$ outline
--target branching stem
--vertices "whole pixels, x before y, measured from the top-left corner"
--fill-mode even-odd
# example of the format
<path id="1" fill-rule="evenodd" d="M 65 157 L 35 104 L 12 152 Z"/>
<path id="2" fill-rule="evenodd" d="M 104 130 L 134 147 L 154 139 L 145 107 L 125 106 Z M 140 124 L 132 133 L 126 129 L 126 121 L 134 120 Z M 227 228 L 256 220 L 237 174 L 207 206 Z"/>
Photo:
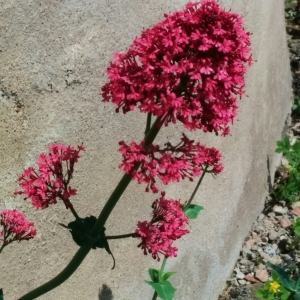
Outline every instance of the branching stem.
<path id="1" fill-rule="evenodd" d="M 6 245 L 4 242 L 3 243 L 0 249 L 0 254 Z"/>
<path id="2" fill-rule="evenodd" d="M 204 177 L 207 170 L 208 166 L 206 166 L 202 173 L 202 174 L 192 194 L 186 205 L 187 209 L 188 207 L 191 203 L 194 197 L 197 192 L 198 188 L 199 188 Z"/>
<path id="3" fill-rule="evenodd" d="M 101 237 L 108 240 L 111 239 L 119 239 L 131 237 L 133 238 L 137 236 L 136 235 L 135 233 L 131 233 L 127 234 L 112 236 L 107 236 Z"/>
<path id="4" fill-rule="evenodd" d="M 147 114 L 147 119 L 145 133 L 145 137 L 147 135 L 151 127 L 151 118 L 152 114 L 150 113 Z"/>
<path id="5" fill-rule="evenodd" d="M 81 219 L 74 208 L 73 206 L 74 205 L 70 206 L 70 209 L 76 220 L 81 221 Z"/>
<path id="6" fill-rule="evenodd" d="M 166 266 L 167 259 L 168 258 L 164 257 L 162 265 L 160 271 L 162 274 L 164 272 L 165 264 Z M 156 289 L 153 295 L 152 300 L 156 300 L 158 295 L 156 291 Z"/>
<path id="7" fill-rule="evenodd" d="M 17 300 L 31 300 L 36 298 L 50 291 L 58 286 L 68 279 L 77 269 L 80 265 L 91 249 L 94 243 L 94 239 L 90 239 L 90 241 L 87 245 L 80 247 L 77 252 L 62 272 L 52 279 L 46 283 L 35 289 L 26 294 Z M 91 232 L 91 236 L 97 238 L 100 234 L 101 231 L 112 211 L 122 195 L 128 186 L 132 179 L 131 175 L 125 174 L 122 178 L 112 194 L 104 206 Z M 160 125 L 164 122 L 167 116 L 163 119 L 157 118 L 149 131 L 145 137 L 145 146 L 152 144 L 158 133 L 160 129 Z M 137 163 L 134 168 L 135 171 L 139 168 L 141 163 Z"/>

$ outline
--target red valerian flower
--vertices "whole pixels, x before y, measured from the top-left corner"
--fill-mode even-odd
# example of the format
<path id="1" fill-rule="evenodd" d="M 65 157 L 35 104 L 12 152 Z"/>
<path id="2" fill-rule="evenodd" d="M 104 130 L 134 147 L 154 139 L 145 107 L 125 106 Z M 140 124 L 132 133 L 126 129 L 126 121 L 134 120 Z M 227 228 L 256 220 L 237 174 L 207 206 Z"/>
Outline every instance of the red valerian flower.
<path id="1" fill-rule="evenodd" d="M 199 2 L 188 3 L 185 9 L 169 15 L 165 13 L 165 19 L 152 27 L 143 31 L 140 37 L 136 38 L 125 54 L 117 53 L 107 70 L 109 81 L 102 88 L 103 101 L 115 103 L 118 112 L 121 108 L 124 114 L 138 107 L 142 113 L 151 113 L 164 119 L 167 126 L 169 122 L 182 122 L 187 129 L 192 130 L 201 129 L 205 132 L 221 132 L 223 136 L 229 133 L 228 124 L 235 119 L 237 107 L 236 98 L 244 93 L 244 75 L 246 71 L 245 63 L 251 65 L 252 61 L 249 37 L 250 33 L 245 31 L 242 18 L 237 14 L 223 10 L 215 0 L 203 0 Z"/>
<path id="2" fill-rule="evenodd" d="M 187 178 L 192 181 L 194 177 L 199 177 L 204 169 L 208 172 L 215 174 L 219 173 L 224 169 L 220 162 L 221 156 L 220 152 L 214 148 L 209 148 L 204 146 L 199 143 L 195 143 L 183 134 L 180 143 L 174 147 L 170 142 L 166 143 L 164 148 L 162 148 L 158 145 L 151 145 L 145 148 L 144 141 L 138 144 L 133 141 L 128 146 L 123 140 L 118 144 L 122 145 L 119 149 L 123 157 L 122 163 L 118 166 L 127 174 L 131 174 L 133 179 L 137 180 L 139 184 L 143 182 L 147 184 L 146 192 L 148 192 L 149 188 L 155 193 L 159 191 L 155 184 L 156 182 L 155 177 L 159 177 L 162 182 L 166 185 L 170 182 L 177 182 L 181 179 Z M 141 163 L 140 169 L 134 170 L 135 163 Z"/>
<path id="3" fill-rule="evenodd" d="M 71 196 L 76 195 L 77 190 L 70 187 L 69 183 L 73 175 L 75 163 L 78 161 L 80 151 L 85 151 L 82 145 L 78 145 L 78 150 L 70 146 L 66 146 L 59 144 L 49 146 L 49 154 L 47 155 L 43 153 L 38 156 L 38 161 L 37 163 L 39 171 L 37 172 L 32 166 L 25 170 L 18 180 L 22 191 L 16 191 L 15 194 L 24 194 L 26 199 L 31 197 L 32 205 L 36 208 L 40 208 L 45 209 L 51 204 L 57 203 L 57 197 L 64 201 L 66 208 L 73 207 L 69 199 Z"/>
<path id="4" fill-rule="evenodd" d="M 190 232 L 185 227 L 188 222 L 187 218 L 182 210 L 182 206 L 178 200 L 167 199 L 164 197 L 166 193 L 161 193 L 161 197 L 152 203 L 153 212 L 151 221 L 138 222 L 136 231 L 135 232 L 136 236 L 142 239 L 141 243 L 137 246 L 144 250 L 144 254 L 150 253 L 154 259 L 160 260 L 158 254 L 161 254 L 167 257 L 177 256 L 177 248 L 172 246 L 173 241 Z"/>
<path id="5" fill-rule="evenodd" d="M 4 228 L 0 233 L 0 240 L 3 244 L 0 248 L 3 249 L 7 245 L 15 241 L 19 242 L 23 240 L 27 240 L 32 239 L 36 235 L 36 231 L 33 227 L 34 223 L 26 220 L 24 215 L 20 212 L 15 209 L 13 210 L 2 210 L 0 213 L 0 225 Z"/>

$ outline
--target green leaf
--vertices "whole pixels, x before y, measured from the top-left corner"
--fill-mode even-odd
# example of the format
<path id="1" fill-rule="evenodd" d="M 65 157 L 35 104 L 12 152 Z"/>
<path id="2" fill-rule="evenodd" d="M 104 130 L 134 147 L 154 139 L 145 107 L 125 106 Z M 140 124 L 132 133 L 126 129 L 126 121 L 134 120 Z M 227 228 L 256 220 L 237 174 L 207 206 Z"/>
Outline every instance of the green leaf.
<path id="1" fill-rule="evenodd" d="M 290 150 L 290 141 L 288 137 L 285 137 L 283 141 L 284 145 L 287 150 Z"/>
<path id="2" fill-rule="evenodd" d="M 159 297 L 164 300 L 172 300 L 174 296 L 176 290 L 169 281 L 165 281 L 161 283 L 157 283 L 149 281 L 144 281 L 147 283 L 155 289 Z"/>
<path id="3" fill-rule="evenodd" d="M 300 217 L 299 217 L 294 221 L 292 223 L 292 229 L 294 230 L 295 234 L 299 239 L 300 235 Z"/>
<path id="4" fill-rule="evenodd" d="M 300 300 L 300 292 L 296 292 L 294 296 L 293 295 L 293 300 Z"/>
<path id="5" fill-rule="evenodd" d="M 290 9 L 291 7 L 291 3 L 289 2 L 285 2 L 285 9 Z"/>
<path id="6" fill-rule="evenodd" d="M 291 109 L 294 110 L 296 110 L 298 107 L 298 105 L 296 104 L 294 104 Z"/>
<path id="7" fill-rule="evenodd" d="M 156 283 L 157 282 L 159 282 L 159 271 L 155 269 L 150 269 L 152 268 L 148 269 L 148 272 L 152 281 Z"/>
<path id="8" fill-rule="evenodd" d="M 263 300 L 264 296 L 264 291 L 261 289 L 257 289 L 255 293 L 255 296 L 259 298 L 262 298 Z"/>
<path id="9" fill-rule="evenodd" d="M 290 142 L 288 137 L 287 137 L 282 141 L 277 141 L 277 145 L 279 147 L 275 150 L 276 152 L 277 153 L 285 153 L 289 151 L 290 149 Z"/>
<path id="10" fill-rule="evenodd" d="M 173 275 L 177 273 L 175 272 L 166 272 L 168 273 L 164 273 L 162 277 L 162 281 L 165 281 Z"/>
<path id="11" fill-rule="evenodd" d="M 186 208 L 184 208 L 185 215 L 186 215 L 188 219 L 195 219 L 197 218 L 200 211 L 204 209 L 203 207 L 198 205 L 191 204 Z"/>
<path id="12" fill-rule="evenodd" d="M 279 267 L 269 262 L 267 262 L 267 265 L 272 268 L 272 269 L 278 276 L 280 280 L 286 289 L 291 292 L 295 291 L 294 287 L 295 285 L 295 281 L 291 279 L 285 271 Z"/>
<path id="13" fill-rule="evenodd" d="M 287 160 L 288 160 L 290 164 L 294 164 L 295 163 L 294 159 L 293 155 L 294 156 L 292 152 L 289 152 L 284 150 L 285 155 Z"/>
<path id="14" fill-rule="evenodd" d="M 273 273 L 272 271 L 271 276 L 274 282 L 275 281 L 279 281 L 280 280 L 278 275 L 274 272 Z"/>
<path id="15" fill-rule="evenodd" d="M 71 221 L 67 226 L 64 225 L 59 223 L 59 226 L 60 225 L 69 230 L 71 234 L 73 239 L 78 246 L 85 246 L 89 244 L 91 240 L 94 240 L 94 245 L 93 243 L 92 249 L 100 248 L 104 248 L 110 255 L 111 253 L 107 240 L 106 238 L 105 240 L 105 227 L 103 227 L 98 238 L 93 238 L 91 235 L 91 231 L 97 220 L 98 219 L 94 216 L 90 216 L 83 219 Z"/>
<path id="16" fill-rule="evenodd" d="M 0 292 L 0 300 L 4 300 L 3 290 L 1 287 Z"/>
<path id="17" fill-rule="evenodd" d="M 93 242 L 92 249 L 103 248 L 112 256 L 113 262 L 113 270 L 115 266 L 115 260 L 113 255 L 109 247 L 108 241 L 105 237 L 105 232 L 106 228 L 103 226 L 98 237 L 94 237 L 91 233 L 94 226 L 97 220 L 97 218 L 91 215 L 91 216 L 84 218 L 80 218 L 80 220 L 75 220 L 71 222 L 67 226 L 63 224 L 59 223 L 58 224 L 65 228 L 67 228 L 71 234 L 74 241 L 78 246 L 86 246 L 91 244 Z"/>
<path id="18" fill-rule="evenodd" d="M 299 141 L 295 143 L 292 147 L 293 151 L 300 151 L 300 142 Z"/>
<path id="19" fill-rule="evenodd" d="M 292 181 L 293 182 L 288 183 L 286 186 L 289 191 L 293 191 L 292 192 L 297 190 L 298 188 L 298 186 L 296 182 Z"/>

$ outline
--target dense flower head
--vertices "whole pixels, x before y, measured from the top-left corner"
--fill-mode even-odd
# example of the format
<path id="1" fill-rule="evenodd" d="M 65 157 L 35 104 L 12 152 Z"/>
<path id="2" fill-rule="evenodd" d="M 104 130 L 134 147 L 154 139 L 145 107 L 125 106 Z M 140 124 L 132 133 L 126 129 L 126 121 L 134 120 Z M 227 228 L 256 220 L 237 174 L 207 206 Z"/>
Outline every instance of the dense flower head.
<path id="1" fill-rule="evenodd" d="M 185 227 L 188 222 L 187 218 L 182 210 L 182 206 L 178 200 L 168 199 L 165 198 L 165 193 L 161 193 L 161 197 L 152 203 L 153 212 L 151 221 L 138 222 L 136 231 L 135 232 L 136 236 L 142 239 L 141 243 L 137 246 L 144 250 L 144 254 L 150 253 L 154 259 L 160 260 L 158 254 L 162 254 L 167 257 L 177 256 L 177 248 L 172 246 L 173 241 L 190 232 Z"/>
<path id="2" fill-rule="evenodd" d="M 19 242 L 23 240 L 27 240 L 32 239 L 36 235 L 36 231 L 33 227 L 35 223 L 27 221 L 22 213 L 15 209 L 11 210 L 2 210 L 0 213 L 0 224 L 3 229 L 0 233 L 0 241 L 3 243 L 1 248 L 6 245 L 14 241 L 18 241 Z"/>
<path id="3" fill-rule="evenodd" d="M 38 172 L 32 167 L 27 168 L 18 180 L 22 191 L 16 191 L 15 194 L 24 194 L 26 199 L 31 197 L 32 205 L 36 208 L 46 208 L 51 204 L 57 203 L 57 198 L 62 199 L 66 207 L 66 208 L 73 207 L 69 199 L 71 196 L 76 195 L 77 190 L 68 185 L 74 173 L 74 166 L 78 161 L 80 151 L 84 151 L 83 145 L 79 145 L 76 149 L 70 146 L 66 146 L 61 144 L 49 145 L 49 154 L 47 155 L 43 153 L 39 155 L 37 163 L 38 167 Z"/>
<path id="4" fill-rule="evenodd" d="M 246 71 L 246 64 L 251 64 L 249 32 L 244 31 L 242 18 L 237 14 L 223 10 L 215 0 L 203 0 L 199 2 L 188 3 L 185 9 L 171 14 L 165 14 L 165 19 L 152 27 L 143 31 L 140 37 L 136 38 L 126 53 L 116 53 L 113 60 L 107 70 L 109 81 L 102 88 L 103 101 L 110 101 L 117 106 L 117 110 L 122 109 L 124 114 L 137 108 L 144 113 L 151 113 L 162 118 L 166 117 L 165 123 L 181 121 L 188 130 L 201 129 L 205 132 L 220 132 L 224 135 L 229 133 L 228 124 L 235 119 L 237 107 L 236 98 L 244 93 L 244 75 Z"/>
<path id="5" fill-rule="evenodd" d="M 204 169 L 208 172 L 215 174 L 217 174 L 221 172 L 223 168 L 222 164 L 220 163 L 221 155 L 218 149 L 206 147 L 189 139 L 186 135 L 183 134 L 180 143 L 174 146 L 168 142 L 162 148 L 158 145 L 152 144 L 146 148 L 144 141 L 139 144 L 133 141 L 128 146 L 123 140 L 118 144 L 122 145 L 119 149 L 123 157 L 122 163 L 118 166 L 127 174 L 131 174 L 133 179 L 137 180 L 139 184 L 143 182 L 147 184 L 146 192 L 150 188 L 154 193 L 158 192 L 158 188 L 156 186 L 156 177 L 160 178 L 163 184 L 167 185 L 170 182 L 177 182 L 183 179 L 187 178 L 192 181 L 194 177 L 199 177 Z M 139 169 L 135 171 L 134 166 L 138 163 L 142 164 Z"/>
<path id="6" fill-rule="evenodd" d="M 274 292 L 272 293 L 277 293 L 278 289 L 279 289 L 280 285 L 277 281 L 272 281 L 270 284 L 269 291 Z"/>

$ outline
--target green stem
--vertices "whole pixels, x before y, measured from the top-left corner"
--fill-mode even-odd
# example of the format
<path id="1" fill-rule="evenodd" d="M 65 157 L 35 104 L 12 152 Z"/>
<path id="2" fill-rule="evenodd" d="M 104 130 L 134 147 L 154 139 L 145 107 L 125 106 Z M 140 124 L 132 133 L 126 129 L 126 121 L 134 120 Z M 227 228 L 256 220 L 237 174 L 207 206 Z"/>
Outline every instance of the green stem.
<path id="1" fill-rule="evenodd" d="M 294 290 L 297 290 L 298 292 L 298 288 L 300 283 L 300 275 L 299 275 L 296 282 L 295 281 Z M 288 298 L 287 299 L 287 300 L 291 300 L 293 299 L 295 294 L 297 293 L 295 292 L 291 292 Z"/>
<path id="2" fill-rule="evenodd" d="M 147 135 L 151 127 L 151 118 L 152 114 L 150 113 L 148 113 L 147 116 L 147 120 L 145 132 L 145 137 Z"/>
<path id="3" fill-rule="evenodd" d="M 156 300 L 158 295 L 156 291 L 155 291 L 153 295 L 152 300 Z"/>
<path id="4" fill-rule="evenodd" d="M 120 239 L 130 237 L 134 237 L 132 238 L 136 237 L 136 234 L 134 233 L 131 233 L 127 234 L 112 236 L 107 236 L 101 237 L 108 240 L 109 239 Z"/>
<path id="5" fill-rule="evenodd" d="M 0 253 L 1 253 L 5 246 L 6 246 L 4 242 L 3 243 L 0 249 Z"/>
<path id="6" fill-rule="evenodd" d="M 14 241 L 16 240 L 14 239 L 10 239 L 8 242 L 8 239 L 11 234 L 12 233 L 6 232 L 4 230 L 3 239 L 3 243 L 0 249 L 0 254 L 3 251 L 4 247 L 5 247 Z"/>
<path id="7" fill-rule="evenodd" d="M 167 261 L 167 259 L 168 258 L 164 257 L 162 265 L 160 269 L 160 273 L 163 273 L 164 271 L 165 266 Z M 156 300 L 158 295 L 156 291 L 156 289 L 153 295 L 152 300 Z"/>
<path id="8" fill-rule="evenodd" d="M 286 300 L 292 300 L 295 294 L 294 292 L 291 292 L 289 296 Z"/>
<path id="9" fill-rule="evenodd" d="M 73 205 L 70 207 L 70 209 L 76 220 L 81 221 L 81 219 L 74 208 Z"/>
<path id="10" fill-rule="evenodd" d="M 164 257 L 162 265 L 160 271 L 163 272 L 164 272 L 165 264 L 166 266 L 167 259 L 168 258 Z"/>
<path id="11" fill-rule="evenodd" d="M 295 285 L 294 289 L 298 291 L 298 289 L 300 282 L 300 273 L 299 275 L 295 284 Z"/>
<path id="12" fill-rule="evenodd" d="M 73 208 L 73 204 L 69 201 L 71 205 L 70 207 L 69 207 L 76 220 L 81 221 L 81 219 L 77 213 L 74 207 Z M 64 201 L 64 197 L 63 199 L 62 195 L 58 195 L 59 198 L 63 201 Z M 67 184 L 63 185 L 65 186 L 65 190 L 67 190 Z M 68 198 L 67 200 L 69 200 Z"/>
<path id="13" fill-rule="evenodd" d="M 76 270 L 80 265 L 91 249 L 94 242 L 91 238 L 88 244 L 79 248 L 79 249 L 64 270 L 55 277 L 46 283 L 35 289 L 26 294 L 17 300 L 31 300 L 36 298 L 46 293 L 55 288 L 68 279 Z M 125 174 L 104 206 L 91 232 L 91 236 L 95 238 L 100 235 L 101 230 L 105 224 L 110 214 L 120 198 L 123 193 L 131 181 L 132 177 L 131 175 Z M 164 120 L 161 122 L 160 118 L 157 118 L 145 138 L 145 146 L 150 145 L 154 140 L 158 133 L 161 128 L 157 124 L 162 124 Z M 137 170 L 141 163 L 135 165 L 134 169 Z"/>
<path id="14" fill-rule="evenodd" d="M 197 185 L 194 190 L 192 194 L 185 207 L 188 208 L 192 201 L 197 191 L 200 186 L 205 174 L 207 170 L 208 166 L 206 166 L 202 173 L 202 174 L 197 184 Z"/>

